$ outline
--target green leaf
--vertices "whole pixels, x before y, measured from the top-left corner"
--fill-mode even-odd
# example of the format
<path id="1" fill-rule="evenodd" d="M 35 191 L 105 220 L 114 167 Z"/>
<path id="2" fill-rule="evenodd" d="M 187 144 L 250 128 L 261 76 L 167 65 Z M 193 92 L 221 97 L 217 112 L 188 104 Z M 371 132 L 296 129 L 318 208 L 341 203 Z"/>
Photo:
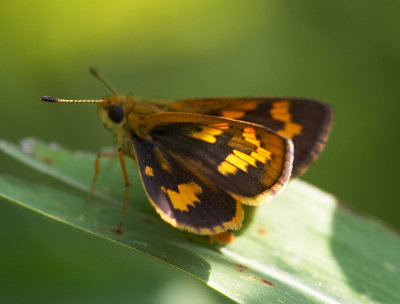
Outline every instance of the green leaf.
<path id="1" fill-rule="evenodd" d="M 118 160 L 102 160 L 100 177 L 95 199 L 89 203 L 85 201 L 86 193 L 80 195 L 73 191 L 59 190 L 26 182 L 7 176 L 0 176 L 0 200 L 16 203 L 58 221 L 143 253 L 192 275 L 226 296 L 240 303 L 400 303 L 400 242 L 398 236 L 376 220 L 370 219 L 340 207 L 333 197 L 299 180 L 293 181 L 283 193 L 271 202 L 261 205 L 242 233 L 238 234 L 235 242 L 225 246 L 209 245 L 206 238 L 192 235 L 175 229 L 162 221 L 146 200 L 134 163 L 128 162 L 129 177 L 135 186 L 131 191 L 128 210 L 123 235 L 116 235 L 108 229 L 117 227 L 121 214 L 121 205 L 124 189 Z M 31 167 L 86 192 L 90 188 L 93 176 L 95 155 L 89 153 L 71 152 L 54 145 L 48 145 L 32 140 L 25 140 L 19 146 L 3 140 L 0 144 L 1 150 Z"/>

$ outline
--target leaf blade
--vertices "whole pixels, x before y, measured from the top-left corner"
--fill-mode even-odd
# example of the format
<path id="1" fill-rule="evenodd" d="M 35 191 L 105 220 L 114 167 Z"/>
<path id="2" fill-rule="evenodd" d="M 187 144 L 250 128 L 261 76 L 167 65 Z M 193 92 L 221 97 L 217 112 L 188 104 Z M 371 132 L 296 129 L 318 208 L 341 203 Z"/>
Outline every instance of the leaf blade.
<path id="1" fill-rule="evenodd" d="M 82 197 L 52 189 L 42 188 L 2 176 L 0 180 L 0 192 L 3 199 L 20 204 L 44 215 L 90 233 L 151 256 L 158 260 L 171 265 L 199 279 L 239 303 L 263 303 L 266 299 L 272 302 L 283 301 L 287 303 L 325 303 L 358 302 L 362 303 L 395 302 L 399 300 L 397 292 L 399 285 L 399 258 L 400 246 L 398 237 L 376 221 L 354 216 L 338 206 L 334 198 L 303 182 L 293 181 L 286 191 L 272 202 L 261 207 L 247 228 L 234 243 L 224 247 L 210 246 L 201 238 L 193 237 L 189 240 L 182 233 L 162 222 L 152 209 L 130 205 L 123 236 L 114 235 L 105 228 L 115 227 L 119 220 L 120 208 L 115 204 L 98 200 L 88 203 Z M 94 155 L 82 158 L 62 149 L 52 150 L 40 142 L 31 156 L 22 154 L 17 157 L 26 157 L 33 163 L 42 161 L 44 155 L 53 159 L 47 170 L 57 170 L 66 177 L 72 178 L 73 170 L 65 171 L 58 166 L 58 162 L 65 161 L 66 157 L 77 158 L 76 166 L 82 169 L 94 160 Z M 120 187 L 112 167 L 106 166 L 103 183 Z M 140 190 L 136 188 L 132 195 L 136 202 L 146 203 L 146 199 L 140 196 Z M 78 174 L 76 183 L 90 184 L 90 177 Z M 352 263 L 360 267 L 367 264 L 367 270 L 351 268 Z M 375 283 L 379 280 L 385 282 L 384 287 Z M 112 200 L 119 199 L 110 191 Z M 2 150 L 6 144 L 3 140 L 0 144 Z M 365 296 L 365 290 L 369 290 L 370 296 Z"/>

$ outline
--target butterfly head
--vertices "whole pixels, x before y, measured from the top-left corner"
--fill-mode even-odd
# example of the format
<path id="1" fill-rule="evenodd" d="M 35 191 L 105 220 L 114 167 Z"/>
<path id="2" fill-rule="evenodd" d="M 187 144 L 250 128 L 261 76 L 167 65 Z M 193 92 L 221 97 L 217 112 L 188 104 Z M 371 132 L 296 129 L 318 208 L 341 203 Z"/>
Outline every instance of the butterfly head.
<path id="1" fill-rule="evenodd" d="M 126 114 L 125 103 L 125 96 L 117 94 L 119 95 L 114 95 L 109 97 L 105 97 L 103 102 L 99 104 L 98 109 L 98 113 L 100 118 L 103 123 L 108 129 L 115 130 L 120 128 L 123 123 L 125 119 Z"/>

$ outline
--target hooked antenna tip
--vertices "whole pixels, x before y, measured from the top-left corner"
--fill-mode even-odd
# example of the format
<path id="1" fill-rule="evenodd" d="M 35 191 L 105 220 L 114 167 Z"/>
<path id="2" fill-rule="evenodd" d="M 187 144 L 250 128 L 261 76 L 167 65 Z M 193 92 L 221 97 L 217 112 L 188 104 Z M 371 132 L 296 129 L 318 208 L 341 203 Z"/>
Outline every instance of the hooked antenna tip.
<path id="1" fill-rule="evenodd" d="M 53 97 L 49 96 L 43 96 L 40 100 L 41 104 L 43 102 L 58 102 L 58 98 Z"/>

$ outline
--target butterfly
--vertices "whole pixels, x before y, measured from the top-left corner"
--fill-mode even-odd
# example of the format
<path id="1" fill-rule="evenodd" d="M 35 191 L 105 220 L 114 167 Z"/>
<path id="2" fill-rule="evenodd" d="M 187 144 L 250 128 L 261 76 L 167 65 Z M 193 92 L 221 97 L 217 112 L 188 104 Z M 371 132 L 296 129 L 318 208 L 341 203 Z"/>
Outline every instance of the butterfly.
<path id="1" fill-rule="evenodd" d="M 135 97 L 118 94 L 96 71 L 92 70 L 93 74 L 108 85 L 116 94 L 99 100 L 68 100 L 45 96 L 40 100 L 47 102 L 97 102 L 99 117 L 106 127 L 114 132 L 120 148 L 118 154 L 120 158 L 126 185 L 124 210 L 127 203 L 128 182 L 124 160 L 125 155 L 136 160 L 144 188 L 149 200 L 162 219 L 174 227 L 200 235 L 216 235 L 240 228 L 244 217 L 242 204 L 256 206 L 280 193 L 291 179 L 301 175 L 319 155 L 326 144 L 333 120 L 333 110 L 329 105 L 313 100 L 301 98 L 263 97 L 247 98 L 209 98 L 187 99 L 173 102 L 143 101 Z M 125 215 L 124 211 L 120 225 L 115 232 L 120 232 Z M 91 193 L 93 192 L 97 178 L 96 174 Z M 96 167 L 98 172 L 98 157 Z"/>

